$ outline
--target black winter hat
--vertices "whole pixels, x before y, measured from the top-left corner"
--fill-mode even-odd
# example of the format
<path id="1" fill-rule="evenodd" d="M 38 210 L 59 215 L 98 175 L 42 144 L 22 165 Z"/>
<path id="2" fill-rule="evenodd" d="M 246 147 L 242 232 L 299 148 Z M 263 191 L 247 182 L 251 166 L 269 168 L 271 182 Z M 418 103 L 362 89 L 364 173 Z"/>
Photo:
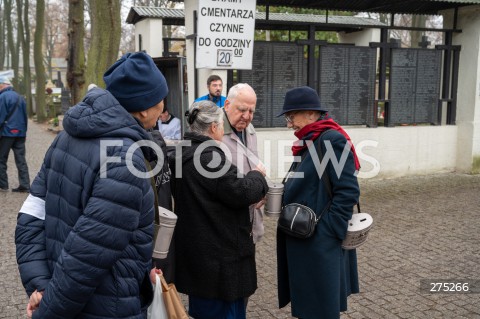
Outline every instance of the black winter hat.
<path id="1" fill-rule="evenodd" d="M 278 117 L 286 113 L 291 111 L 308 110 L 326 112 L 328 111 L 321 105 L 319 97 L 315 90 L 307 86 L 303 86 L 288 90 L 285 96 L 283 109 L 281 113 L 276 116 Z"/>

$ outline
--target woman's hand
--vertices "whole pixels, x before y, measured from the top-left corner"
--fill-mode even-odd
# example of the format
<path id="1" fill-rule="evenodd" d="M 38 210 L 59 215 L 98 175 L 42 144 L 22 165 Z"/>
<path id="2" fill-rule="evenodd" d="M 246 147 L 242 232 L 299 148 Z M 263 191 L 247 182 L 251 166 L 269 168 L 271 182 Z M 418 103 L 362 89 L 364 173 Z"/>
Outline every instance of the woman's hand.
<path id="1" fill-rule="evenodd" d="M 266 195 L 262 200 L 257 203 L 255 207 L 256 209 L 260 209 L 262 206 L 266 204 Z"/>
<path id="2" fill-rule="evenodd" d="M 36 290 L 31 294 L 27 308 L 27 317 L 30 318 L 32 317 L 34 311 L 38 309 L 40 303 L 44 292 L 39 292 Z"/>
<path id="3" fill-rule="evenodd" d="M 156 277 L 157 275 L 161 275 L 163 274 L 162 270 L 157 268 L 153 268 L 150 273 L 150 279 L 152 283 L 152 284 L 156 284 Z"/>

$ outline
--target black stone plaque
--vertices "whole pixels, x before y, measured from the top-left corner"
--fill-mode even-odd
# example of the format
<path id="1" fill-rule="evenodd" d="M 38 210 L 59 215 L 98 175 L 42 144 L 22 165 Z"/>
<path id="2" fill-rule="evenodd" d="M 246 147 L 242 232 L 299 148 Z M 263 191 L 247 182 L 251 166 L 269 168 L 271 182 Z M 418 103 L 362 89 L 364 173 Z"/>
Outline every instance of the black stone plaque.
<path id="1" fill-rule="evenodd" d="M 61 90 L 61 110 L 62 114 L 65 114 L 72 105 L 71 104 L 71 98 L 69 89 L 63 88 Z"/>
<path id="2" fill-rule="evenodd" d="M 392 124 L 437 123 L 438 103 L 440 96 L 441 60 L 442 56 L 440 50 L 422 49 L 392 49 L 392 55 L 390 73 L 390 107 L 391 113 L 390 117 Z"/>
<path id="3" fill-rule="evenodd" d="M 348 125 L 374 125 L 375 82 L 376 76 L 376 48 L 339 45 L 328 45 L 326 46 L 320 46 L 319 69 L 319 85 L 318 90 L 321 102 L 327 109 L 334 120 L 341 124 Z"/>
<path id="4" fill-rule="evenodd" d="M 286 91 L 292 88 L 299 86 L 306 85 L 307 78 L 306 69 L 307 61 L 304 56 L 303 47 L 294 43 L 282 42 L 255 42 L 254 46 L 253 57 L 252 70 L 237 70 L 238 83 L 249 83 L 254 89 L 257 95 L 257 100 L 256 111 L 252 123 L 256 127 L 285 127 L 286 123 L 283 117 L 277 118 L 276 115 L 281 112 Z"/>

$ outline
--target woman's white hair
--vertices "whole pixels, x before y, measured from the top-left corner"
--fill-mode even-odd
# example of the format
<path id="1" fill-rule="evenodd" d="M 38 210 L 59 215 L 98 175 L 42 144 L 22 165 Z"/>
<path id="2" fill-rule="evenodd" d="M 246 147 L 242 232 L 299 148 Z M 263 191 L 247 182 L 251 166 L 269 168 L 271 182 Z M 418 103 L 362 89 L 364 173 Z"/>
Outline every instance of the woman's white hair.
<path id="1" fill-rule="evenodd" d="M 208 131 L 210 127 L 211 123 L 220 123 L 222 119 L 223 115 L 223 110 L 214 103 L 208 100 L 196 102 L 190 106 L 187 121 L 190 126 L 190 131 L 200 134 L 204 135 L 208 135 Z"/>

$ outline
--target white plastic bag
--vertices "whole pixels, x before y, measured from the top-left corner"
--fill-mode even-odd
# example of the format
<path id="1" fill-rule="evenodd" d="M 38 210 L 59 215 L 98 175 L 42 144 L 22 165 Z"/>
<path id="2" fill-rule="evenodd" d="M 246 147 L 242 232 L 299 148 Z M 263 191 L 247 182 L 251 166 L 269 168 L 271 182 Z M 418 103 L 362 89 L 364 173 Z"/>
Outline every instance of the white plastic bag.
<path id="1" fill-rule="evenodd" d="M 147 314 L 147 319 L 168 319 L 168 315 L 167 315 L 165 306 L 162 294 L 162 287 L 159 275 L 157 273 L 156 278 L 156 283 L 154 291 L 154 296 L 152 304 L 148 307 Z"/>

